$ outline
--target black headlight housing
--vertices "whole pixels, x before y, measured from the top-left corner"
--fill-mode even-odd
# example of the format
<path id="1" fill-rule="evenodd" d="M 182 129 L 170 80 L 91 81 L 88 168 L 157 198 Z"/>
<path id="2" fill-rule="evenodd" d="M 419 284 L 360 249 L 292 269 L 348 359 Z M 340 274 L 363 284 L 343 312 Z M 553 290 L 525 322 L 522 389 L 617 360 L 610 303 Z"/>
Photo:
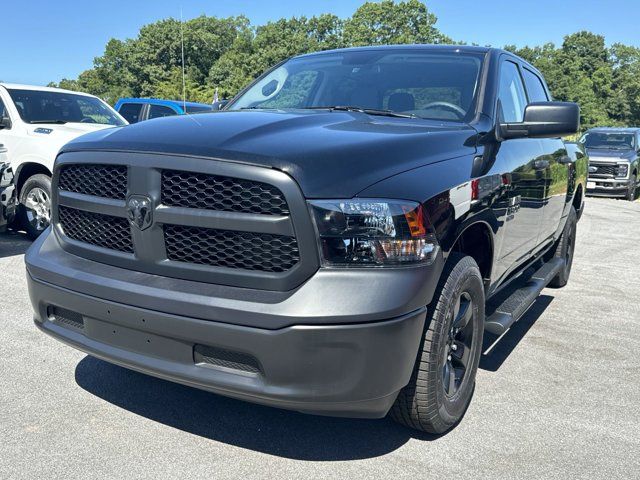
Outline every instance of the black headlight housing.
<path id="1" fill-rule="evenodd" d="M 309 201 L 309 207 L 318 232 L 322 261 L 324 266 L 364 266 L 374 267 L 415 265 L 432 263 L 436 257 L 439 247 L 422 206 L 416 202 L 382 199 L 353 199 L 349 200 L 325 200 Z"/>

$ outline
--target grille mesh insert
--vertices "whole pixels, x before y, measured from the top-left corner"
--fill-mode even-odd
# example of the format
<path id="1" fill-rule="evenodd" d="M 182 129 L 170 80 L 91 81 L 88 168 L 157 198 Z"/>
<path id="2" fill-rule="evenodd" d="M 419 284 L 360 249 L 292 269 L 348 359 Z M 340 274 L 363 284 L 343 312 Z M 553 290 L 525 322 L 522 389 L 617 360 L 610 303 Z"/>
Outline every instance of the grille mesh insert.
<path id="1" fill-rule="evenodd" d="M 618 172 L 618 166 L 616 165 L 601 165 L 593 164 L 590 166 L 596 167 L 597 171 L 591 174 L 594 175 L 600 175 L 600 176 L 604 175 L 617 176 Z"/>
<path id="2" fill-rule="evenodd" d="M 83 211 L 67 207 L 59 206 L 59 216 L 60 224 L 65 235 L 69 238 L 96 246 L 128 253 L 133 253 L 133 245 L 131 236 L 129 223 L 127 219 Z"/>
<path id="3" fill-rule="evenodd" d="M 83 317 L 80 313 L 66 309 L 58 307 L 49 307 L 48 310 L 49 317 L 56 321 L 56 322 L 64 325 L 82 329 L 84 328 L 84 322 Z"/>
<path id="4" fill-rule="evenodd" d="M 287 203 L 282 192 L 274 186 L 258 182 L 215 175 L 181 171 L 164 170 L 162 174 L 162 201 L 164 205 L 170 206 L 201 209 L 247 213 L 277 215 L 288 215 L 289 211 Z"/>
<path id="5" fill-rule="evenodd" d="M 58 184 L 59 189 L 76 193 L 84 194 L 113 199 L 124 200 L 127 192 L 127 167 L 123 166 L 99 165 L 69 165 L 63 167 L 60 172 Z"/>
<path id="6" fill-rule="evenodd" d="M 293 267 L 299 260 L 298 246 L 295 238 L 261 233 L 231 231 L 174 225 L 164 225 L 166 251 L 168 260 L 219 267 L 269 272 L 284 272 Z"/>

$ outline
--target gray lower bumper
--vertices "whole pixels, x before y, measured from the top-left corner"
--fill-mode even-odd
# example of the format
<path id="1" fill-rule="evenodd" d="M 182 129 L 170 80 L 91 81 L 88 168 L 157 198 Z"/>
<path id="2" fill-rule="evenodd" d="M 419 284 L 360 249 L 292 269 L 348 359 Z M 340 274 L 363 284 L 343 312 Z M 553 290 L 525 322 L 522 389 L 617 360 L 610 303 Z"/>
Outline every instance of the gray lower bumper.
<path id="1" fill-rule="evenodd" d="M 388 321 L 354 325 L 294 326 L 278 330 L 262 330 L 176 316 L 96 299 L 40 282 L 28 276 L 29 291 L 35 312 L 35 323 L 44 332 L 65 343 L 101 359 L 151 375 L 224 395 L 258 403 L 310 413 L 354 417 L 379 418 L 386 415 L 398 392 L 409 380 L 421 337 L 426 313 L 425 309 Z M 204 345 L 249 356 L 257 361 L 259 372 L 251 373 L 226 366 L 198 363 L 194 354 L 194 345 Z M 53 305 L 80 313 L 83 321 L 82 327 L 74 327 L 58 321 L 51 314 Z"/>
<path id="2" fill-rule="evenodd" d="M 409 381 L 422 336 L 428 303 L 438 276 L 431 268 L 442 268 L 437 264 L 427 269 L 400 269 L 395 272 L 371 271 L 369 275 L 349 271 L 318 273 L 293 292 L 264 292 L 197 283 L 142 274 L 86 260 L 63 251 L 48 230 L 32 246 L 26 256 L 29 292 L 35 313 L 35 324 L 46 333 L 72 346 L 99 358 L 145 373 L 224 395 L 273 406 L 319 414 L 375 418 L 384 416 L 402 387 Z M 203 347 L 231 353 L 231 358 L 249 358 L 256 369 L 250 372 L 224 358 L 204 361 L 196 352 Z M 77 322 L 67 322 L 56 314 L 56 308 L 73 312 Z"/>
<path id="3" fill-rule="evenodd" d="M 589 178 L 587 190 L 587 195 L 594 196 L 624 197 L 628 194 L 630 186 L 630 180 L 626 179 L 599 179 Z M 588 187 L 592 184 L 591 188 Z"/>

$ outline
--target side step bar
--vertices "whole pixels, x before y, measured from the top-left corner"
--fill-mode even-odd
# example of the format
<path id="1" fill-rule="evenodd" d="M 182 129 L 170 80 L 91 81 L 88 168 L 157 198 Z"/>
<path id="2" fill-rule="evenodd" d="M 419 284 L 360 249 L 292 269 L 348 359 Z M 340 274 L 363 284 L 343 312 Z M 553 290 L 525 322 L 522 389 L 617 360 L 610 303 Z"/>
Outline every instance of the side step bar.
<path id="1" fill-rule="evenodd" d="M 518 320 L 525 314 L 538 297 L 543 289 L 550 283 L 565 265 L 565 260 L 560 258 L 554 258 L 545 264 L 531 276 L 525 284 L 511 293 L 495 310 L 485 321 L 485 330 L 496 335 L 502 335 Z"/>

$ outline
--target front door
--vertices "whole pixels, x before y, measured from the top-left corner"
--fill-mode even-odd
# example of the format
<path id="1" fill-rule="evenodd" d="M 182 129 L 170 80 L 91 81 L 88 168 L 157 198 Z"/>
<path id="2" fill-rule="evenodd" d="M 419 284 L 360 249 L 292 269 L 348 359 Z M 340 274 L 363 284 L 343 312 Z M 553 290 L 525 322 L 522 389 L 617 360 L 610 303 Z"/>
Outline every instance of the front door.
<path id="1" fill-rule="evenodd" d="M 543 216 L 545 184 L 545 167 L 541 142 L 537 139 L 515 139 L 503 141 L 499 146 L 496 156 L 495 166 L 501 174 L 506 191 L 499 205 L 504 231 L 501 242 L 498 265 L 495 273 L 500 276 L 522 262 L 537 245 L 538 235 Z M 527 99 L 518 65 L 505 59 L 501 66 L 500 77 L 498 114 L 504 122 L 516 123 L 524 121 L 524 113 L 527 103 Z"/>

